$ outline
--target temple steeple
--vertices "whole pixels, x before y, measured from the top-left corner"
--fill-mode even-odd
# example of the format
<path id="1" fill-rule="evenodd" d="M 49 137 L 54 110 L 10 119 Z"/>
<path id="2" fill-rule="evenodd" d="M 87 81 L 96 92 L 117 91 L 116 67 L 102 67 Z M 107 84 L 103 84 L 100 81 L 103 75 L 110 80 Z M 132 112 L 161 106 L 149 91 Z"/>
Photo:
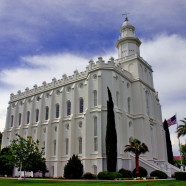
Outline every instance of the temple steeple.
<path id="1" fill-rule="evenodd" d="M 139 55 L 140 55 L 140 51 L 139 49 L 141 42 L 135 35 L 134 30 L 135 32 L 135 27 L 131 25 L 132 24 L 128 21 L 128 17 L 126 16 L 121 28 L 120 29 L 121 36 L 119 36 L 119 38 L 116 44 L 116 48 L 118 49 L 118 57 L 119 59 L 125 57 L 136 54 Z"/>

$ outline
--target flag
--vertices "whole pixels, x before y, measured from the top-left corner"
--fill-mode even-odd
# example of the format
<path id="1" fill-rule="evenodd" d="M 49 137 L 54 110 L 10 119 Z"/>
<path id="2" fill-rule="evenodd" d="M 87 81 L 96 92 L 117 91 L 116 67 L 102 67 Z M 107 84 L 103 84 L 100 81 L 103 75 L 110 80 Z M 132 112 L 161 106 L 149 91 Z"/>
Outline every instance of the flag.
<path id="1" fill-rule="evenodd" d="M 169 127 L 177 123 L 176 119 L 176 115 L 174 115 L 174 116 L 167 120 L 167 123 Z"/>

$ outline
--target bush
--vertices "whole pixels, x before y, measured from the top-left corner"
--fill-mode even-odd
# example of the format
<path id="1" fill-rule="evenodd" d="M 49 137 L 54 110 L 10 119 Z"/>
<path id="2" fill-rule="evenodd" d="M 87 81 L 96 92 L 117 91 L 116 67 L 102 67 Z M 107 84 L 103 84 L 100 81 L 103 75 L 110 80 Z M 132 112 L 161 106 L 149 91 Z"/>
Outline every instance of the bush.
<path id="1" fill-rule="evenodd" d="M 175 172 L 175 176 L 176 180 L 186 180 L 186 172 Z"/>
<path id="2" fill-rule="evenodd" d="M 73 155 L 65 166 L 64 169 L 64 177 L 70 179 L 76 179 L 81 178 L 81 177 L 83 173 L 83 166 L 77 155 Z"/>
<path id="3" fill-rule="evenodd" d="M 145 168 L 141 167 L 139 167 L 139 177 L 146 177 L 147 176 L 147 172 Z M 136 174 L 136 167 L 133 171 L 133 177 L 137 177 Z"/>
<path id="4" fill-rule="evenodd" d="M 102 171 L 104 172 L 99 172 L 98 177 L 98 179 L 109 180 L 113 180 L 117 178 L 122 178 L 122 174 L 117 172 L 112 172 Z"/>
<path id="5" fill-rule="evenodd" d="M 157 177 L 161 179 L 167 179 L 168 175 L 167 177 L 167 174 L 159 170 L 154 170 L 156 171 L 152 171 L 150 174 L 151 177 Z"/>
<path id="6" fill-rule="evenodd" d="M 94 175 L 91 173 L 89 172 L 87 172 L 83 174 L 83 178 L 88 179 L 94 179 Z"/>
<path id="7" fill-rule="evenodd" d="M 128 170 L 126 170 L 122 168 L 123 169 L 118 170 L 120 171 L 118 172 L 122 174 L 122 178 L 132 178 L 132 172 Z"/>

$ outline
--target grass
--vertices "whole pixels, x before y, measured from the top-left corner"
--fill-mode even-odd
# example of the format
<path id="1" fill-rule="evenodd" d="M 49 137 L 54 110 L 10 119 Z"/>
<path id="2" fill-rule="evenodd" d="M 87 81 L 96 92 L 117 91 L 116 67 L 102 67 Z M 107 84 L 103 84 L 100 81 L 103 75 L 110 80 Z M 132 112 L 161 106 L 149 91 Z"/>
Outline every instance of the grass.
<path id="1" fill-rule="evenodd" d="M 24 186 L 32 186 L 30 185 L 39 186 L 54 186 L 52 185 L 59 186 L 68 186 L 72 185 L 72 186 L 76 185 L 85 186 L 94 186 L 92 185 L 99 186 L 141 186 L 186 186 L 186 182 L 184 181 L 168 180 L 154 181 L 101 181 L 97 180 L 93 181 L 83 180 L 79 181 L 73 180 L 68 181 L 66 180 L 57 180 L 59 179 L 53 180 L 43 180 L 39 179 L 39 180 L 30 179 L 26 179 L 26 183 L 24 183 L 24 180 L 13 179 L 7 178 L 0 178 L 0 185 L 3 186 L 15 186 L 19 185 Z"/>

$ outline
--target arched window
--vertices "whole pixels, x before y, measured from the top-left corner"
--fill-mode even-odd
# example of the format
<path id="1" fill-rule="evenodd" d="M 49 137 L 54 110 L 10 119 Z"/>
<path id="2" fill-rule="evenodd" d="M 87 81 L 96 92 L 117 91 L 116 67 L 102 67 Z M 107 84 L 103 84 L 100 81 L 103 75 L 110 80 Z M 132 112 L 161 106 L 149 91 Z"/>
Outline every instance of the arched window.
<path id="1" fill-rule="evenodd" d="M 43 141 L 42 145 L 43 155 L 45 155 L 45 141 Z"/>
<path id="2" fill-rule="evenodd" d="M 19 113 L 19 122 L 18 123 L 20 127 L 21 124 L 21 113 Z"/>
<path id="3" fill-rule="evenodd" d="M 83 113 L 84 102 L 83 98 L 80 98 L 79 103 L 79 112 L 82 113 Z"/>
<path id="4" fill-rule="evenodd" d="M 97 130 L 97 117 L 94 117 L 94 151 L 97 151 L 98 149 L 98 138 L 97 135 L 98 137 Z"/>
<path id="5" fill-rule="evenodd" d="M 94 136 L 97 136 L 97 117 L 94 117 Z"/>
<path id="6" fill-rule="evenodd" d="M 13 127 L 14 120 L 14 116 L 12 114 L 11 116 L 11 127 Z"/>
<path id="7" fill-rule="evenodd" d="M 116 105 L 119 106 L 119 92 L 116 92 Z"/>
<path id="8" fill-rule="evenodd" d="M 82 137 L 80 137 L 79 140 L 79 154 L 82 154 Z"/>
<path id="9" fill-rule="evenodd" d="M 97 106 L 97 91 L 95 89 L 93 93 L 94 95 L 94 106 Z"/>
<path id="10" fill-rule="evenodd" d="M 94 151 L 98 151 L 98 138 L 96 137 L 94 137 Z"/>
<path id="11" fill-rule="evenodd" d="M 38 122 L 39 118 L 39 109 L 36 109 L 36 119 L 35 117 L 36 120 L 34 121 Z"/>
<path id="12" fill-rule="evenodd" d="M 149 92 L 147 91 L 145 91 L 146 101 L 146 110 L 148 117 L 150 115 L 150 111 L 149 98 Z"/>
<path id="13" fill-rule="evenodd" d="M 30 111 L 27 111 L 27 124 L 29 124 L 30 120 Z"/>
<path id="14" fill-rule="evenodd" d="M 129 127 L 132 127 L 132 122 L 130 120 L 129 125 Z"/>
<path id="15" fill-rule="evenodd" d="M 128 98 L 128 113 L 132 112 L 131 111 L 131 100 L 129 96 Z"/>
<path id="16" fill-rule="evenodd" d="M 53 144 L 54 150 L 53 148 L 54 152 L 54 156 L 56 156 L 56 141 L 55 139 L 53 143 L 55 144 Z"/>
<path id="17" fill-rule="evenodd" d="M 56 104 L 56 118 L 59 118 L 59 104 Z"/>
<path id="18" fill-rule="evenodd" d="M 50 107 L 46 106 L 45 111 L 45 120 L 48 120 L 49 116 L 49 108 Z"/>
<path id="19" fill-rule="evenodd" d="M 68 155 L 69 143 L 69 139 L 66 139 L 66 155 Z"/>
<path id="20" fill-rule="evenodd" d="M 95 165 L 94 164 L 93 169 L 94 174 L 97 174 L 97 166 Z"/>
<path id="21" fill-rule="evenodd" d="M 71 103 L 68 99 L 67 104 L 67 115 L 71 115 Z"/>

